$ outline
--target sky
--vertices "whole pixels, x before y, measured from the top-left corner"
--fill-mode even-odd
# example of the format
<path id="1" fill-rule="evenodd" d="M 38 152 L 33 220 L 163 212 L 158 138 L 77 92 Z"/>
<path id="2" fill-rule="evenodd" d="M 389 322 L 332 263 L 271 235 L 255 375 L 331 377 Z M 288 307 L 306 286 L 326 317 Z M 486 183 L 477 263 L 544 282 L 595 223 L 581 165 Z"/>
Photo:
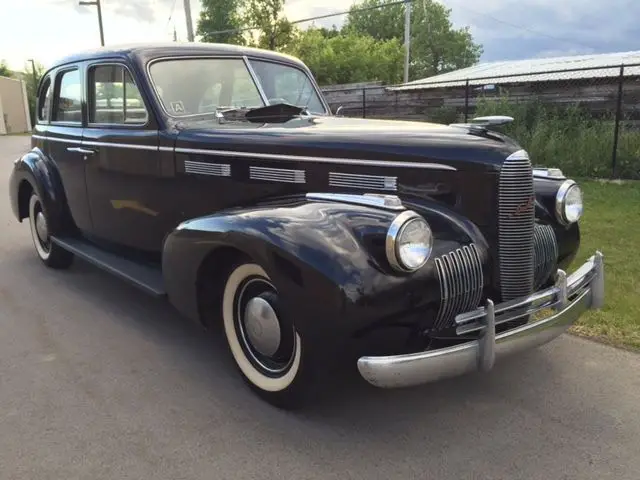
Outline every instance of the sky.
<path id="1" fill-rule="evenodd" d="M 640 50 L 640 0 L 439 0 L 452 10 L 451 19 L 455 27 L 469 27 L 476 41 L 483 45 L 484 51 L 481 62 L 590 53 L 599 53 Z M 58 58 L 78 50 L 95 47 L 100 45 L 96 8 L 92 6 L 79 6 L 77 0 L 0 0 L 0 59 L 6 60 L 11 68 L 22 70 L 27 60 L 32 58 L 48 66 Z M 179 40 L 186 40 L 186 24 L 183 9 L 183 0 L 102 0 L 105 41 L 106 45 L 119 43 L 168 41 L 172 39 L 174 24 Z M 358 0 L 286 0 L 285 12 L 290 20 L 343 11 Z M 340 25 L 345 20 L 343 16 L 319 21 L 322 26 Z M 191 0 L 194 29 L 199 14 L 200 0 Z M 420 8 L 418 0 L 415 8 Z M 304 28 L 310 24 L 300 24 Z"/>

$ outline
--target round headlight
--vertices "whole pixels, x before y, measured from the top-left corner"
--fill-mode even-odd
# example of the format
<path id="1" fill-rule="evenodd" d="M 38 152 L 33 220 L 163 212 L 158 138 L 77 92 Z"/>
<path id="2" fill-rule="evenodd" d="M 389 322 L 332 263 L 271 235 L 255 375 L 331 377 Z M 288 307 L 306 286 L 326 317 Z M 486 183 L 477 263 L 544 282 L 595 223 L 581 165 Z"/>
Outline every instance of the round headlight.
<path id="1" fill-rule="evenodd" d="M 579 186 L 572 180 L 567 180 L 559 187 L 556 197 L 556 216 L 559 222 L 564 225 L 568 225 L 576 222 L 581 218 L 583 210 L 583 203 L 582 192 Z"/>
<path id="2" fill-rule="evenodd" d="M 392 223 L 388 231 L 386 241 L 386 254 L 389 262 L 394 269 L 405 272 L 413 272 L 424 266 L 432 253 L 433 239 L 431 230 L 427 222 L 419 215 L 415 212 L 411 211 L 405 211 L 396 217 Z"/>

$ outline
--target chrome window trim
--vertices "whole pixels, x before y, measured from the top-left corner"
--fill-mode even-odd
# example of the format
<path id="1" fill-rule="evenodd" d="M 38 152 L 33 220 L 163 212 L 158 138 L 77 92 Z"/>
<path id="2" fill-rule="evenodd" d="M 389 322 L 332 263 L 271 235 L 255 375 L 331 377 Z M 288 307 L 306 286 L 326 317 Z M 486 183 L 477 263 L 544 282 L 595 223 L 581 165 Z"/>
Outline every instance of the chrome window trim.
<path id="1" fill-rule="evenodd" d="M 367 160 L 343 158 L 321 157 L 260 153 L 232 151 L 228 150 L 196 149 L 176 147 L 174 152 L 178 153 L 236 157 L 245 158 L 259 158 L 271 160 L 324 163 L 334 163 L 346 165 L 363 165 L 368 166 L 391 167 L 418 168 L 457 171 L 456 168 L 448 165 L 432 163 L 408 162 L 399 162 L 376 160 Z"/>
<path id="2" fill-rule="evenodd" d="M 51 101 L 51 108 L 49 118 L 49 125 L 56 126 L 67 126 L 84 128 L 85 122 L 85 116 L 86 112 L 82 105 L 85 101 L 84 88 L 82 88 L 84 80 L 84 75 L 79 63 L 73 63 L 68 67 L 62 68 L 56 71 L 54 80 L 53 81 L 53 93 Z M 54 120 L 54 117 L 57 117 L 57 110 L 60 92 L 58 87 L 61 87 L 61 82 L 65 74 L 73 71 L 77 71 L 79 76 L 80 86 L 80 95 L 81 93 L 80 104 L 81 120 L 78 122 Z"/>
<path id="3" fill-rule="evenodd" d="M 240 60 L 244 63 L 246 69 L 246 63 L 245 56 L 236 54 L 232 55 L 217 55 L 185 55 L 157 57 L 147 62 L 145 69 L 147 75 L 147 79 L 152 88 L 154 95 L 162 110 L 166 115 L 173 119 L 183 119 L 206 116 L 211 116 L 213 112 L 191 114 L 179 116 L 175 116 L 168 112 L 157 89 L 157 87 L 150 72 L 150 69 L 153 64 L 163 61 L 178 60 L 184 60 L 221 59 L 225 60 L 230 59 Z M 252 77 L 252 79 L 264 103 L 266 104 L 264 97 L 260 93 L 260 88 L 256 83 L 256 79 Z"/>
<path id="4" fill-rule="evenodd" d="M 242 56 L 243 60 L 255 85 L 258 90 L 260 96 L 265 106 L 269 105 L 267 97 L 256 73 L 253 67 L 250 62 L 249 58 L 245 55 Z"/>
<path id="5" fill-rule="evenodd" d="M 149 109 L 142 95 L 142 91 L 135 80 L 135 78 L 127 65 L 122 61 L 109 60 L 104 62 L 98 60 L 87 64 L 86 69 L 86 75 L 87 79 L 86 84 L 86 89 L 85 93 L 87 97 L 87 128 L 108 128 L 143 129 L 149 126 L 151 114 Z M 139 92 L 142 100 L 143 106 L 147 114 L 147 118 L 145 123 L 137 123 L 131 124 L 121 123 L 93 123 L 89 121 L 91 117 L 91 105 L 89 101 L 90 97 L 89 92 L 91 82 L 90 69 L 101 66 L 110 66 L 108 65 L 122 66 L 126 69 Z"/>

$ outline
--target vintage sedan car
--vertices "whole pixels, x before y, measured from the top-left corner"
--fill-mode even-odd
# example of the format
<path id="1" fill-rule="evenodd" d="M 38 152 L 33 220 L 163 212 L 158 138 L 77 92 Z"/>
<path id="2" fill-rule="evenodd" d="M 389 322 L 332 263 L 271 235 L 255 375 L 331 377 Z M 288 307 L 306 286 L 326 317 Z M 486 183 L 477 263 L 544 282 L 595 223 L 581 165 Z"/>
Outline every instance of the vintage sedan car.
<path id="1" fill-rule="evenodd" d="M 601 307 L 604 300 L 603 256 L 598 251 L 570 275 L 565 274 L 579 247 L 579 220 L 583 211 L 581 188 L 555 168 L 534 168 L 527 152 L 514 140 L 494 130 L 504 119 L 491 117 L 460 125 L 346 118 L 333 114 L 308 68 L 299 60 L 272 52 L 227 45 L 171 44 L 99 49 L 66 57 L 45 73 L 41 82 L 31 149 L 16 160 L 10 180 L 11 204 L 17 220 L 28 219 L 37 256 L 50 268 L 67 268 L 77 256 L 171 303 L 177 311 L 208 329 L 220 325 L 240 374 L 260 396 L 279 407 L 297 407 L 338 370 L 353 366 L 368 383 L 387 388 L 415 385 L 474 371 L 491 369 L 496 359 L 542 344 L 559 335 L 588 309 Z"/>

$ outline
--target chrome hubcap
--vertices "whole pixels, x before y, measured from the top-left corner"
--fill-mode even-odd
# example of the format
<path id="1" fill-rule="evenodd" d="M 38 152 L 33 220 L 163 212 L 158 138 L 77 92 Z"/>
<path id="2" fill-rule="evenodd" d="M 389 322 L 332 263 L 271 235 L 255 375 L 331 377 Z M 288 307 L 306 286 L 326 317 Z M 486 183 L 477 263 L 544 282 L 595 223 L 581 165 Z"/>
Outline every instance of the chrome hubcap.
<path id="1" fill-rule="evenodd" d="M 48 229 L 46 220 L 44 215 L 42 212 L 38 212 L 36 216 L 35 222 L 36 230 L 38 236 L 41 242 L 47 242 L 48 238 Z"/>
<path id="2" fill-rule="evenodd" d="M 262 355 L 270 357 L 274 355 L 279 349 L 281 340 L 281 333 L 279 321 L 275 311 L 268 301 L 261 297 L 255 297 L 247 302 L 244 317 L 244 323 L 248 339 L 254 349 Z"/>

